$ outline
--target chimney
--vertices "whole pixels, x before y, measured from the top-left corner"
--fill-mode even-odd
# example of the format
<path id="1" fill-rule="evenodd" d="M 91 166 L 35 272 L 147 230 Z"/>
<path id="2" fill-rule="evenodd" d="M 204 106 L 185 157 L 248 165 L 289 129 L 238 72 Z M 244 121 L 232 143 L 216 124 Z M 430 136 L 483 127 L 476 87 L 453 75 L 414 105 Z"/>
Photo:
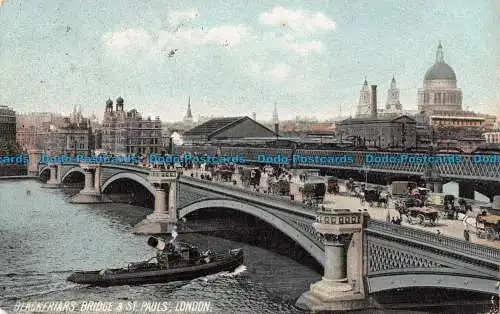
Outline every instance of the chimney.
<path id="1" fill-rule="evenodd" d="M 377 116 L 377 85 L 371 85 L 371 90 L 372 90 L 371 94 L 372 98 L 371 105 L 371 116 L 372 118 L 376 118 Z"/>

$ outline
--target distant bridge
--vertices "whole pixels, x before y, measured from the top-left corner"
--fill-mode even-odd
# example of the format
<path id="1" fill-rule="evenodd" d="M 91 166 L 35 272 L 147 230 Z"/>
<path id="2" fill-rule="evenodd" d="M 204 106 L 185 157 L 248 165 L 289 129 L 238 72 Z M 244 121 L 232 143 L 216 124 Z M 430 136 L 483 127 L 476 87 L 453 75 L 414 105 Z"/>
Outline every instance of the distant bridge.
<path id="1" fill-rule="evenodd" d="M 296 162 L 295 166 L 326 167 L 336 169 L 358 170 L 395 174 L 414 175 L 423 176 L 426 170 L 426 165 L 409 160 L 401 162 L 371 163 L 367 162 L 367 155 L 386 155 L 392 158 L 401 160 L 401 156 L 406 155 L 410 157 L 423 157 L 427 154 L 401 153 L 372 151 L 310 150 L 299 149 L 273 148 L 231 147 L 222 147 L 217 150 L 222 155 L 235 155 L 244 156 L 248 161 L 257 162 L 257 156 L 263 154 L 275 156 L 278 155 L 287 156 L 291 159 L 292 154 L 303 156 L 338 157 L 343 156 L 352 157 L 353 163 L 344 163 L 325 165 Z M 435 165 L 435 171 L 441 177 L 450 180 L 476 180 L 494 182 L 500 182 L 500 160 L 492 163 L 478 163 L 474 161 L 474 155 L 461 155 L 461 161 L 456 163 L 443 163 Z M 450 156 L 452 154 L 435 154 L 436 157 Z"/>
<path id="2" fill-rule="evenodd" d="M 369 293 L 408 287 L 441 287 L 495 294 L 500 293 L 500 250 L 479 245 L 448 237 L 406 227 L 370 220 L 362 232 L 364 263 L 359 271 L 367 283 Z M 317 218 L 316 212 L 303 208 L 301 203 L 278 196 L 258 193 L 221 183 L 182 176 L 180 180 L 180 187 L 177 202 L 178 218 L 209 208 L 225 208 L 242 212 L 256 217 L 266 222 L 282 232 L 300 245 L 317 261 L 324 266 L 329 262 L 325 260 L 325 246 L 320 235 L 315 230 L 312 224 Z M 148 180 L 149 169 L 131 166 L 103 165 L 98 182 L 101 191 L 106 194 L 109 187 L 123 180 L 131 181 L 141 185 L 154 196 L 156 191 Z M 74 173 L 85 174 L 85 170 L 77 164 L 41 166 L 39 174 L 46 176 L 49 171 L 58 171 L 51 177 L 56 177 L 59 183 L 63 183 Z"/>

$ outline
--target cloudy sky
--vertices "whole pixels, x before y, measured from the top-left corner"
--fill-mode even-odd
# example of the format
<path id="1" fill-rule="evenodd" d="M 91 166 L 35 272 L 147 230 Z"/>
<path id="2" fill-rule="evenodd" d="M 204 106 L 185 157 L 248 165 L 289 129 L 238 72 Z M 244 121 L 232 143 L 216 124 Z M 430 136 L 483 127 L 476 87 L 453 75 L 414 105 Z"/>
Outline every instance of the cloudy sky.
<path id="1" fill-rule="evenodd" d="M 424 73 L 433 64 L 438 40 L 443 42 L 445 59 L 456 71 L 459 85 L 464 92 L 464 103 L 474 110 L 500 113 L 500 36 L 499 1 L 493 0 L 365 0 L 264 1 L 260 0 L 188 1 L 146 0 L 79 1 L 71 0 L 0 0 L 0 104 L 8 105 L 21 112 L 40 111 L 71 112 L 73 104 L 81 104 L 85 113 L 95 112 L 101 118 L 106 99 L 123 96 L 127 110 L 135 107 L 146 115 L 159 115 L 164 120 L 180 120 L 185 113 L 188 96 L 191 96 L 193 115 L 250 115 L 255 109 L 259 119 L 271 119 L 273 104 L 277 103 L 281 119 L 302 115 L 323 118 L 336 117 L 341 110 L 344 115 L 353 112 L 365 75 L 369 83 L 379 85 L 379 103 L 386 103 L 386 92 L 394 73 L 401 91 L 401 100 L 407 109 L 416 109 L 417 89 L 421 87 Z"/>

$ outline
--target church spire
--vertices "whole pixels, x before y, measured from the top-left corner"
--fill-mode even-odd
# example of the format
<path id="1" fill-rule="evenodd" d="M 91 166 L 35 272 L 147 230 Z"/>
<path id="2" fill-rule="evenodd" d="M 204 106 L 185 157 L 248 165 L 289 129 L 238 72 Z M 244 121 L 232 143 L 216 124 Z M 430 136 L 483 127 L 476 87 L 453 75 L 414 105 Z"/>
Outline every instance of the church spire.
<path id="1" fill-rule="evenodd" d="M 279 122 L 278 115 L 277 104 L 275 101 L 274 106 L 273 118 L 274 130 L 275 134 L 278 138 L 279 134 Z"/>
<path id="2" fill-rule="evenodd" d="M 277 108 L 277 104 L 275 101 L 274 106 L 273 118 L 273 123 L 274 125 L 279 124 L 278 112 Z"/>
<path id="3" fill-rule="evenodd" d="M 444 62 L 443 46 L 442 45 L 441 41 L 439 41 L 439 42 L 436 54 L 436 63 L 440 62 Z"/>
<path id="4" fill-rule="evenodd" d="M 188 102 L 188 106 L 186 114 L 184 120 L 187 121 L 191 121 L 193 119 L 191 110 L 190 97 L 189 95 Z"/>

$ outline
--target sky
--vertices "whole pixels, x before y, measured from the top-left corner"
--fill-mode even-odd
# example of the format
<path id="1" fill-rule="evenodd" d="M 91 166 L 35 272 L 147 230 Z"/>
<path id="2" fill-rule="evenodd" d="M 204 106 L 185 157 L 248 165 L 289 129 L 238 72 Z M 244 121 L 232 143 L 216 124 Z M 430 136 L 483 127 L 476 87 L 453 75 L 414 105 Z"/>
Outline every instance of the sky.
<path id="1" fill-rule="evenodd" d="M 455 71 L 464 96 L 464 109 L 500 115 L 500 0 L 365 0 L 264 1 L 260 0 L 189 1 L 145 0 L 84 1 L 66 0 L 0 0 L 0 105 L 9 105 L 19 112 L 48 111 L 70 114 L 74 105 L 81 105 L 85 116 L 94 112 L 101 118 L 107 98 L 124 97 L 126 111 L 136 107 L 143 115 L 160 116 L 163 121 L 177 121 L 184 117 L 189 96 L 194 116 L 232 116 L 251 115 L 254 110 L 259 120 L 271 120 L 275 103 L 281 120 L 301 116 L 315 117 L 323 119 L 354 114 L 365 75 L 369 84 L 378 84 L 378 103 L 386 104 L 387 90 L 394 74 L 401 92 L 401 101 L 405 109 L 416 109 L 418 88 L 422 88 L 424 72 L 434 63 L 438 41 L 443 43 L 445 60 Z"/>

